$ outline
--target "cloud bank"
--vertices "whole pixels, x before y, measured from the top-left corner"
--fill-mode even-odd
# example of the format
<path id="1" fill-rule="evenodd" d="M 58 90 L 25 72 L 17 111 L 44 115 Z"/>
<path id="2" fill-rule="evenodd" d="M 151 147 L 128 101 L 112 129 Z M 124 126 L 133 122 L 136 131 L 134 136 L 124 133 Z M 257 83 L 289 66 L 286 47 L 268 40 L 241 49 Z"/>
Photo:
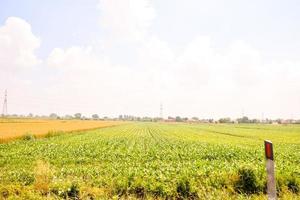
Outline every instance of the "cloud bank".
<path id="1" fill-rule="evenodd" d="M 9 17 L 6 21 L 4 25 L 0 27 L 0 62 L 1 70 L 16 70 L 22 68 L 26 68 L 35 66 L 41 62 L 34 53 L 40 46 L 40 39 L 33 34 L 31 30 L 31 25 L 23 19 L 15 17 Z"/>
<path id="2" fill-rule="evenodd" d="M 44 60 L 39 60 L 35 53 L 40 48 L 41 40 L 32 33 L 30 24 L 22 19 L 15 17 L 8 18 L 4 25 L 0 27 L 0 58 L 1 72 L 5 71 L 15 74 L 15 78 L 10 78 L 9 82 L 16 87 L 20 80 L 27 81 L 23 76 L 17 77 L 17 71 L 26 69 L 33 77 L 41 76 L 45 79 L 43 91 L 39 86 L 40 80 L 32 80 L 30 87 L 35 88 L 30 95 L 43 96 L 38 104 L 46 103 L 46 107 L 30 108 L 31 112 L 42 113 L 56 112 L 60 114 L 79 112 L 89 114 L 98 113 L 111 116 L 121 114 L 158 116 L 160 103 L 163 102 L 165 116 L 173 115 L 208 117 L 222 117 L 226 116 L 239 117 L 242 111 L 251 117 L 260 117 L 262 113 L 271 117 L 289 117 L 293 115 L 299 116 L 300 110 L 299 106 L 295 107 L 300 102 L 299 62 L 275 60 L 271 63 L 266 60 L 260 50 L 243 40 L 235 40 L 225 46 L 220 46 L 210 35 L 199 35 L 192 39 L 180 49 L 173 49 L 169 43 L 161 39 L 158 34 L 152 31 L 152 25 L 157 15 L 155 9 L 149 0 L 101 0 L 97 6 L 102 29 L 107 33 L 100 39 L 101 43 L 84 46 L 71 45 L 66 48 L 55 47 Z M 132 59 L 125 62 L 115 59 L 125 55 L 130 55 Z M 37 66 L 42 70 L 37 72 L 31 68 Z M 25 108 L 20 112 L 29 112 Z M 23 93 L 19 95 L 27 96 Z"/>

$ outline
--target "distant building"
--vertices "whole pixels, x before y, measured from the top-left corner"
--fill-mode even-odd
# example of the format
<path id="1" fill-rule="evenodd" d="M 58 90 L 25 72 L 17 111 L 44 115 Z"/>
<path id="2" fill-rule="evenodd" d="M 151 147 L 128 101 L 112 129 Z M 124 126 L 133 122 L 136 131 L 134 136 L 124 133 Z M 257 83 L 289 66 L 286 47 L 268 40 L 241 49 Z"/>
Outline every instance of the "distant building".
<path id="1" fill-rule="evenodd" d="M 176 120 L 176 119 L 172 117 L 169 117 L 163 121 L 168 122 L 175 122 Z"/>

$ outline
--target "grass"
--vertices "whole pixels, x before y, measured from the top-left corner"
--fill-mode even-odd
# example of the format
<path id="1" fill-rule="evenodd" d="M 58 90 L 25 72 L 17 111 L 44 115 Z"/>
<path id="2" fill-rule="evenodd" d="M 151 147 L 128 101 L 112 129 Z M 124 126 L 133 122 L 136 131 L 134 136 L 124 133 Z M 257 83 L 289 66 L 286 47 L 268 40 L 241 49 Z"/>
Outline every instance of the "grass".
<path id="1" fill-rule="evenodd" d="M 283 126 L 279 125 L 238 125 L 180 124 L 140 123 L 131 123 L 117 126 L 82 132 L 39 139 L 18 140 L 0 145 L 0 198 L 41 199 L 45 198 L 52 199 L 149 199 L 266 199 L 265 189 L 266 185 L 265 164 L 263 145 L 263 139 L 271 139 L 274 144 L 278 195 L 283 199 L 300 199 L 300 126 L 296 125 Z"/>

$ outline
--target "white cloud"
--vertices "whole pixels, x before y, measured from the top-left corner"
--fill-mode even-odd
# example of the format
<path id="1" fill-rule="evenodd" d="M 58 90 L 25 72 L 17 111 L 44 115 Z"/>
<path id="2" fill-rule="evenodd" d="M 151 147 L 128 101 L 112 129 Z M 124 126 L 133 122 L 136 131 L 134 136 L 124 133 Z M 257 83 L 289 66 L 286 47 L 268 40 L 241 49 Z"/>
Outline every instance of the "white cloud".
<path id="1" fill-rule="evenodd" d="M 185 62 L 196 63 L 204 65 L 201 67 L 205 67 L 205 65 L 211 65 L 212 58 L 214 55 L 214 50 L 211 43 L 211 38 L 207 36 L 198 36 L 194 39 L 188 44 L 186 46 L 181 57 L 180 56 L 179 61 L 184 63 Z"/>
<path id="2" fill-rule="evenodd" d="M 92 47 L 91 46 L 85 47 L 77 46 L 73 46 L 66 49 L 57 48 L 53 49 L 49 56 L 47 60 L 47 63 L 49 67 L 54 67 L 63 70 L 68 69 L 72 70 L 73 69 L 77 69 L 88 70 L 92 68 L 99 68 L 104 66 L 105 59 L 101 56 L 95 54 Z"/>
<path id="3" fill-rule="evenodd" d="M 213 71 L 218 60 L 215 50 L 212 46 L 211 38 L 206 36 L 199 36 L 194 39 L 188 44 L 186 46 L 181 53 L 177 58 L 176 61 L 179 66 L 179 72 L 181 79 L 182 84 L 190 88 L 201 87 L 201 85 L 206 84 L 212 78 L 211 75 Z"/>
<path id="4" fill-rule="evenodd" d="M 269 113 L 273 116 L 286 116 L 289 111 L 293 110 L 300 96 L 294 93 L 300 93 L 299 70 L 299 63 L 292 61 L 281 61 L 274 59 L 272 63 L 266 63 L 261 51 L 245 41 L 232 41 L 231 44 L 219 47 L 213 37 L 199 35 L 191 39 L 189 43 L 176 48 L 161 38 L 158 31 L 154 35 L 151 31 L 151 25 L 155 15 L 155 11 L 148 0 L 101 0 L 99 4 L 102 26 L 108 34 L 101 35 L 102 46 L 93 45 L 89 46 L 72 46 L 65 48 L 54 48 L 49 55 L 45 62 L 45 72 L 40 71 L 32 73 L 31 77 L 50 80 L 41 88 L 38 80 L 28 85 L 24 84 L 23 94 L 31 91 L 33 96 L 51 97 L 57 103 L 40 108 L 34 107 L 36 112 L 46 112 L 68 113 L 79 112 L 92 114 L 97 113 L 104 115 L 133 114 L 142 116 L 147 115 L 158 116 L 160 101 L 164 103 L 165 115 L 179 115 L 209 117 L 239 116 L 242 109 L 252 117 L 260 116 L 262 112 Z M 35 51 L 40 45 L 40 40 L 32 33 L 30 25 L 22 19 L 10 17 L 0 29 L 0 69 L 15 71 L 37 65 L 41 61 L 35 56 Z M 14 76 L 11 82 L 11 87 L 18 87 L 19 83 L 27 82 L 25 76 Z M 284 105 L 282 112 L 277 106 Z M 1 73 L 0 78 L 7 78 Z"/>
<path id="5" fill-rule="evenodd" d="M 110 59 L 104 55 L 98 53 L 91 47 L 85 47 L 75 46 L 64 49 L 57 48 L 52 51 L 47 60 L 48 66 L 58 71 L 60 76 L 55 77 L 53 83 L 46 91 L 45 97 L 48 95 L 61 98 L 56 106 L 57 112 L 66 113 L 81 112 L 91 114 L 95 111 L 105 115 L 132 114 L 141 116 L 146 115 L 154 116 L 158 115 L 159 102 L 164 102 L 166 115 L 179 115 L 207 117 L 217 117 L 230 116 L 239 117 L 242 109 L 245 108 L 245 113 L 251 117 L 258 117 L 263 112 L 273 116 L 280 115 L 280 110 L 275 106 L 268 103 L 275 96 L 277 101 L 285 104 L 292 94 L 284 90 L 288 82 L 274 84 L 274 80 L 278 79 L 278 74 L 287 73 L 281 80 L 286 80 L 296 77 L 289 72 L 296 70 L 291 63 L 265 65 L 262 61 L 262 57 L 259 51 L 243 41 L 237 41 L 221 49 L 214 46 L 213 40 L 206 36 L 199 36 L 194 39 L 176 54 L 167 42 L 160 40 L 157 36 L 146 37 L 137 46 L 137 52 L 134 67 L 124 64 L 120 66 L 111 64 Z M 269 70 L 270 66 L 275 67 L 277 71 L 275 77 Z M 263 77 L 273 83 L 274 88 L 270 82 L 256 77 Z M 287 94 L 286 98 L 280 95 Z M 258 96 L 255 100 L 252 96 Z M 268 109 L 274 111 L 268 113 Z M 72 102 L 70 106 L 67 102 Z"/>
<path id="6" fill-rule="evenodd" d="M 65 49 L 54 49 L 48 58 L 47 62 L 48 66 L 59 73 L 53 79 L 51 86 L 48 87 L 45 96 L 51 96 L 59 98 L 56 112 L 68 113 L 77 112 L 87 113 L 91 114 L 101 110 L 102 115 L 110 115 L 113 113 L 115 116 L 122 113 L 127 113 L 143 115 L 147 107 L 142 104 L 143 100 L 147 95 L 152 93 L 152 84 L 148 82 L 149 78 L 148 74 L 123 65 L 122 66 L 112 65 L 107 57 L 95 53 L 91 47 L 82 47 L 78 46 Z M 139 107 L 139 113 L 132 107 Z M 80 106 L 72 106 L 72 103 L 74 103 Z M 67 105 L 67 102 L 72 102 L 71 105 Z"/>
<path id="7" fill-rule="evenodd" d="M 34 72 L 38 67 L 34 68 L 41 63 L 41 60 L 36 56 L 35 52 L 40 46 L 40 39 L 32 32 L 30 24 L 24 20 L 20 18 L 16 17 L 8 17 L 4 24 L 0 26 L 0 95 L 0 99 L 2 102 L 3 92 L 6 88 L 8 90 L 9 100 L 8 110 L 10 114 L 11 113 L 21 111 L 26 108 L 22 101 L 25 101 L 19 96 L 23 94 L 30 95 L 34 91 L 34 86 L 32 82 L 36 77 L 34 76 Z"/>
<path id="8" fill-rule="evenodd" d="M 152 21 L 155 17 L 155 11 L 151 5 L 148 0 L 100 0 L 98 7 L 101 12 L 101 22 L 102 26 L 109 30 L 109 34 L 116 39 L 116 38 L 127 41 L 139 41 L 143 40 L 147 33 L 148 29 L 151 25 Z"/>
<path id="9" fill-rule="evenodd" d="M 172 50 L 166 42 L 159 39 L 158 37 L 153 36 L 146 39 L 138 49 L 138 56 L 140 62 L 142 61 L 144 65 L 154 67 L 164 67 L 161 65 L 165 65 L 174 61 L 175 57 L 175 56 Z"/>
<path id="10" fill-rule="evenodd" d="M 0 27 L 0 62 L 1 70 L 9 71 L 13 71 L 17 69 L 22 69 L 34 66 L 41 62 L 35 54 L 35 50 L 39 48 L 40 44 L 40 39 L 33 34 L 31 28 L 30 24 L 24 20 L 20 18 L 14 17 L 9 17 L 6 21 L 4 25 Z"/>
<path id="11" fill-rule="evenodd" d="M 259 51 L 250 45 L 243 41 L 234 41 L 226 50 L 225 54 L 226 58 L 226 60 L 230 66 L 233 74 L 233 78 L 237 83 L 237 84 L 249 86 L 254 85 L 261 82 L 262 81 L 263 65 L 261 54 Z"/>

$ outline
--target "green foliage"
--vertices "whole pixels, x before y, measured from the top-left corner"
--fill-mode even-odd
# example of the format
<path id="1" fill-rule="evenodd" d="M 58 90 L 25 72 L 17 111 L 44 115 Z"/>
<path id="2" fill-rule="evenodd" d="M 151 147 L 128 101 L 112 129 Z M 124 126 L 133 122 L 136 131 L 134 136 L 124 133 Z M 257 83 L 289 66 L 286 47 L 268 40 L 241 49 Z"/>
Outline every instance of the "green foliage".
<path id="1" fill-rule="evenodd" d="M 48 131 L 48 132 L 44 137 L 44 138 L 48 138 L 57 136 L 64 133 L 63 131 Z"/>
<path id="2" fill-rule="evenodd" d="M 265 161 L 263 147 L 263 139 L 271 139 L 275 146 L 275 154 L 277 186 L 279 193 L 283 200 L 286 194 L 298 197 L 299 193 L 300 149 L 300 126 L 296 125 L 286 126 L 239 124 L 188 124 L 180 123 L 172 124 L 140 122 L 73 134 L 63 134 L 49 133 L 49 138 L 20 140 L 0 145 L 0 198 L 27 199 L 51 198 L 56 199 L 83 199 L 90 197 L 97 199 L 211 199 L 249 199 L 264 195 L 266 178 L 265 171 Z M 37 162 L 42 160 L 44 162 L 37 167 Z M 42 188 L 40 183 L 45 184 Z"/>
<path id="3" fill-rule="evenodd" d="M 72 184 L 70 188 L 67 192 L 67 196 L 71 199 L 78 200 L 79 198 L 79 189 L 77 185 L 76 184 Z"/>
<path id="4" fill-rule="evenodd" d="M 283 192 L 284 190 L 288 190 L 293 193 L 298 194 L 300 193 L 300 174 L 296 173 L 289 174 L 286 172 L 283 174 L 278 174 L 280 175 L 276 178 L 279 192 Z"/>
<path id="5" fill-rule="evenodd" d="M 232 122 L 230 118 L 220 118 L 219 121 L 219 123 L 231 123 Z"/>
<path id="6" fill-rule="evenodd" d="M 181 179 L 180 179 L 177 185 L 177 197 L 180 199 L 187 199 L 185 198 L 194 199 L 198 199 L 197 193 L 193 191 L 192 190 L 191 185 L 188 179 L 187 178 L 183 178 Z"/>
<path id="7" fill-rule="evenodd" d="M 299 193 L 300 191 L 300 184 L 298 180 L 294 177 L 293 177 L 289 179 L 288 178 L 287 185 L 289 190 L 294 193 Z"/>
<path id="8" fill-rule="evenodd" d="M 29 141 L 35 140 L 36 138 L 36 136 L 32 134 L 29 133 L 25 134 L 22 138 L 22 140 Z"/>
<path id="9" fill-rule="evenodd" d="M 245 168 L 245 167 L 238 170 L 238 179 L 234 184 L 235 189 L 238 193 L 242 193 L 251 194 L 259 192 L 259 184 L 257 178 L 253 169 L 251 168 Z"/>
<path id="10" fill-rule="evenodd" d="M 64 199 L 80 200 L 80 191 L 79 187 L 77 183 L 70 182 L 66 182 L 64 183 L 56 183 L 51 189 L 51 193 L 55 195 Z"/>

